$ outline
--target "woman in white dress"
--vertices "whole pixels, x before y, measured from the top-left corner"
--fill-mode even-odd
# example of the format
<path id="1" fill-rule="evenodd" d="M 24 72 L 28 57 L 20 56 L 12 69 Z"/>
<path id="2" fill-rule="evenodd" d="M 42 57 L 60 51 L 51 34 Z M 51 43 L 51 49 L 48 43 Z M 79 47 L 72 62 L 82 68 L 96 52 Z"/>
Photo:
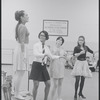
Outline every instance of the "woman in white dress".
<path id="1" fill-rule="evenodd" d="M 24 74 L 27 69 L 28 71 L 28 64 L 29 66 L 28 57 L 28 49 L 29 37 L 29 33 L 25 25 L 28 21 L 29 19 L 28 14 L 23 10 L 19 11 L 16 11 L 15 13 L 15 17 L 16 21 L 18 21 L 17 25 L 16 26 L 15 32 L 16 32 L 15 36 L 17 43 L 17 45 L 15 49 L 14 56 L 14 65 L 13 69 L 14 73 L 13 79 L 14 91 L 15 94 L 14 94 L 16 98 L 20 99 L 24 99 L 19 93 L 20 84 L 22 80 Z"/>
<path id="2" fill-rule="evenodd" d="M 64 73 L 66 60 L 65 56 L 65 52 L 63 48 L 62 49 L 63 42 L 64 44 L 64 39 L 62 37 L 58 37 L 56 40 L 56 44 L 54 48 L 52 49 L 51 50 L 53 55 L 56 55 L 61 57 L 62 58 L 55 59 L 51 61 L 50 68 L 50 75 L 53 81 L 53 88 L 51 94 L 51 100 L 54 100 L 54 97 L 57 89 L 57 100 L 62 100 L 61 97 L 62 83 L 63 83 Z"/>

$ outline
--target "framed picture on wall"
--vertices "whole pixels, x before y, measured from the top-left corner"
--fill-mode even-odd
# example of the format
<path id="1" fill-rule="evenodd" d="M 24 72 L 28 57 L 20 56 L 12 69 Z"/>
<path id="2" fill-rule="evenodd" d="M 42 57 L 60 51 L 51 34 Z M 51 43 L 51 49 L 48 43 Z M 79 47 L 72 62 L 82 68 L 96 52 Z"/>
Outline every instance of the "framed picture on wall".
<path id="1" fill-rule="evenodd" d="M 67 20 L 43 20 L 43 30 L 47 31 L 48 32 L 50 36 L 68 36 L 68 27 L 69 21 Z"/>

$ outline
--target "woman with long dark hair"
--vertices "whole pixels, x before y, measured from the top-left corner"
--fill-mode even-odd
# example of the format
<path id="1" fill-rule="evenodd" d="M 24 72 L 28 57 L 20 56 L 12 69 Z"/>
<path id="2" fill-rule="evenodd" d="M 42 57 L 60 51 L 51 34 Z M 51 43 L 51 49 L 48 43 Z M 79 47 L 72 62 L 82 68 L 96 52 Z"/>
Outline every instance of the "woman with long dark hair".
<path id="1" fill-rule="evenodd" d="M 25 99 L 20 95 L 19 91 L 20 85 L 24 74 L 27 69 L 28 71 L 28 64 L 29 66 L 28 57 L 28 49 L 29 37 L 29 33 L 27 27 L 25 25 L 28 21 L 29 19 L 28 14 L 23 10 L 19 10 L 21 11 L 16 11 L 15 14 L 15 20 L 18 21 L 17 26 L 16 24 L 15 34 L 15 38 L 17 42 L 17 44 L 14 54 L 14 65 L 13 69 L 14 73 L 13 80 L 13 88 L 15 97 L 19 99 Z"/>
<path id="2" fill-rule="evenodd" d="M 94 54 L 92 50 L 90 49 L 89 48 L 89 47 L 85 45 L 85 37 L 83 36 L 79 36 L 78 40 L 78 44 L 74 49 L 74 53 L 73 54 L 77 59 L 75 63 L 74 67 L 71 73 L 71 75 L 75 76 L 75 80 L 76 78 L 75 83 L 75 93 L 74 98 L 77 100 L 77 92 L 79 85 L 79 80 L 80 82 L 80 88 L 78 96 L 79 94 L 79 97 L 82 97 L 83 99 L 87 98 L 83 95 L 82 91 L 84 86 L 85 78 L 88 77 L 92 77 L 92 75 L 87 62 L 86 59 L 86 53 L 89 52 L 93 54 Z"/>

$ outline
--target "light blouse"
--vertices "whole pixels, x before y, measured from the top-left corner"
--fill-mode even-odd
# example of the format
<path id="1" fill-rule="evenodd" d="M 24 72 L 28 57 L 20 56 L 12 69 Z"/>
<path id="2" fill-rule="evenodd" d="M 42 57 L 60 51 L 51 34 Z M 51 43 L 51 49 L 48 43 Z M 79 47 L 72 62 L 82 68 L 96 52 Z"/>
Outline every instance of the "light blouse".
<path id="1" fill-rule="evenodd" d="M 44 57 L 45 53 L 48 54 L 51 58 L 52 59 L 56 59 L 60 57 L 52 54 L 51 53 L 51 52 L 48 46 L 46 45 L 44 45 L 45 52 L 43 55 L 42 51 L 43 52 L 42 46 L 42 42 L 37 42 L 39 43 L 34 44 L 33 49 L 34 61 L 38 62 L 42 62 L 42 60 Z"/>

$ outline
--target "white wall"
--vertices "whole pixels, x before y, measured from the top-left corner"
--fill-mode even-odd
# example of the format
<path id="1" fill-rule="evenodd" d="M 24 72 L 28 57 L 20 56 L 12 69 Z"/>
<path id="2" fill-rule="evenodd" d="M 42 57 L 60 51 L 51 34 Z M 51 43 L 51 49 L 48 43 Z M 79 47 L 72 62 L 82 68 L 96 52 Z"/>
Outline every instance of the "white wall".
<path id="1" fill-rule="evenodd" d="M 90 46 L 91 43 L 96 44 L 96 48 L 98 48 L 98 39 L 99 41 L 98 34 L 98 22 L 99 24 L 98 19 L 98 0 L 2 0 L 2 40 L 10 40 L 15 41 L 15 27 L 17 23 L 15 20 L 14 15 L 15 11 L 18 10 L 24 10 L 28 13 L 29 17 L 29 22 L 26 24 L 29 30 L 30 34 L 30 41 L 37 41 L 38 38 L 37 37 L 38 33 L 42 30 L 43 24 L 43 19 L 60 20 L 69 20 L 69 28 L 68 37 L 64 37 L 65 41 L 66 41 L 65 44 L 73 43 L 76 45 L 77 40 L 79 35 L 84 35 L 86 39 L 86 43 L 87 41 Z M 52 41 L 55 41 L 56 37 L 50 37 L 50 41 L 53 43 Z M 70 44 L 70 49 L 74 48 L 73 47 L 72 48 Z"/>

